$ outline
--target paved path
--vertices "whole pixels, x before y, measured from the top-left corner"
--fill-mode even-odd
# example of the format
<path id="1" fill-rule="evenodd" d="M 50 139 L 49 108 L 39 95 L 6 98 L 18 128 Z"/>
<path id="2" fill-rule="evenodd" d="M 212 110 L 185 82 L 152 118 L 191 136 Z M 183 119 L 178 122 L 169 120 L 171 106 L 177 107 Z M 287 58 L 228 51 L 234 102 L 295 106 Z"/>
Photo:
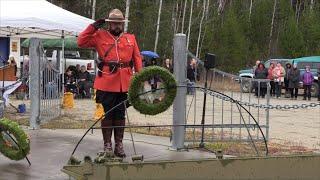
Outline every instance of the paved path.
<path id="1" fill-rule="evenodd" d="M 54 180 L 65 180 L 69 178 L 59 170 L 67 163 L 73 149 L 78 141 L 85 131 L 86 130 L 53 130 L 44 129 L 40 130 L 27 131 L 31 138 L 31 154 L 28 156 L 32 164 L 29 168 L 27 161 L 24 160 L 20 161 L 12 161 L 0 154 L 0 180 L 37 180 L 35 179 L 43 180 L 47 179 Z M 169 150 L 170 143 L 168 138 L 137 134 L 133 134 L 136 142 L 137 153 L 144 155 L 145 161 L 162 160 L 182 160 L 208 158 L 215 158 L 215 155 L 211 153 L 195 150 L 180 152 Z M 89 133 L 80 145 L 75 155 L 79 159 L 87 155 L 94 157 L 97 152 L 101 151 L 102 147 L 102 139 L 100 131 L 95 130 L 93 134 Z M 129 135 L 125 133 L 124 147 L 128 157 L 124 160 L 130 162 L 130 156 L 134 154 L 131 141 L 129 141 Z"/>

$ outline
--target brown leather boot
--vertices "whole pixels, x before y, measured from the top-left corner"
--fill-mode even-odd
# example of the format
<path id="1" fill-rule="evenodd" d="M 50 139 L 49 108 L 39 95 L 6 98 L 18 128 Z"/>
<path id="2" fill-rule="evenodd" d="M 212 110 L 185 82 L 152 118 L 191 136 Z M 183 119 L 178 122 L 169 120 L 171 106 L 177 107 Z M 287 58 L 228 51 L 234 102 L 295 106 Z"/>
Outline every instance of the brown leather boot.
<path id="1" fill-rule="evenodd" d="M 122 158 L 126 157 L 126 155 L 123 148 L 123 143 L 122 143 L 124 132 L 124 128 L 114 128 L 115 147 L 114 154 L 117 156 Z M 114 120 L 113 122 L 113 126 L 125 126 L 125 120 Z"/>
<path id="2" fill-rule="evenodd" d="M 107 152 L 111 152 L 113 151 L 112 146 L 112 140 L 111 142 L 112 133 L 113 129 L 111 128 L 102 128 L 102 131 L 104 143 L 104 151 Z M 112 125 L 112 120 L 103 119 L 101 122 L 101 127 L 111 127 Z"/>

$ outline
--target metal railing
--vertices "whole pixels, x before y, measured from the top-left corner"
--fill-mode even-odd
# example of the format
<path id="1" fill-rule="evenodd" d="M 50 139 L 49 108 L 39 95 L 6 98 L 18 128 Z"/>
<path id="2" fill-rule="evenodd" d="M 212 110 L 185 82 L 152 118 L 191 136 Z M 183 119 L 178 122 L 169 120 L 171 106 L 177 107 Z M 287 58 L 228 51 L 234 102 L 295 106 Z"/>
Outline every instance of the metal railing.
<path id="1" fill-rule="evenodd" d="M 204 93 L 208 94 L 205 120 L 205 124 L 210 124 L 216 127 L 205 128 L 204 141 L 210 142 L 219 141 L 239 141 L 243 142 L 252 141 L 263 141 L 261 133 L 258 128 L 254 128 L 254 122 L 250 114 L 254 117 L 265 135 L 267 141 L 269 138 L 269 108 L 262 108 L 265 107 L 270 107 L 270 84 L 268 79 L 254 79 L 241 77 L 221 71 L 217 69 L 210 69 L 208 72 L 208 88 L 225 94 L 235 100 L 242 105 L 248 110 L 248 113 L 240 109 L 238 109 L 233 100 L 222 95 L 201 89 L 192 90 L 191 85 L 187 90 L 189 94 L 187 98 L 187 111 L 186 124 L 200 124 L 202 116 L 203 99 Z M 200 128 L 193 128 L 192 131 L 186 130 L 185 142 L 196 142 L 200 141 L 201 136 L 199 136 Z M 243 82 L 250 83 L 250 86 L 253 86 L 253 93 L 247 93 L 243 91 Z M 197 84 L 201 87 L 204 82 L 200 80 Z M 204 62 L 196 58 L 198 61 L 198 65 Z M 188 55 L 195 58 L 190 52 Z M 197 76 L 197 70 L 195 76 Z"/>
<path id="2" fill-rule="evenodd" d="M 43 121 L 47 121 L 57 117 L 61 115 L 61 99 L 63 94 L 62 91 L 62 74 L 59 69 L 56 64 L 54 64 L 48 60 L 45 54 L 43 47 L 40 47 L 40 55 L 41 59 L 40 74 L 40 120 Z"/>

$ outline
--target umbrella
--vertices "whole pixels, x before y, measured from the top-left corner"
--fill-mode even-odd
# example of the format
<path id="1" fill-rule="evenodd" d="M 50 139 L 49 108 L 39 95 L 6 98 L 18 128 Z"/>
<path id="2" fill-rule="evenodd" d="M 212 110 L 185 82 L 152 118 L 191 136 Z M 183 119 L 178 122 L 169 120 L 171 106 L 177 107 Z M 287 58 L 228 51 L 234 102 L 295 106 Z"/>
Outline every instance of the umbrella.
<path id="1" fill-rule="evenodd" d="M 141 55 L 146 56 L 152 58 L 159 58 L 159 55 L 157 53 L 150 51 L 143 51 L 142 50 Z"/>

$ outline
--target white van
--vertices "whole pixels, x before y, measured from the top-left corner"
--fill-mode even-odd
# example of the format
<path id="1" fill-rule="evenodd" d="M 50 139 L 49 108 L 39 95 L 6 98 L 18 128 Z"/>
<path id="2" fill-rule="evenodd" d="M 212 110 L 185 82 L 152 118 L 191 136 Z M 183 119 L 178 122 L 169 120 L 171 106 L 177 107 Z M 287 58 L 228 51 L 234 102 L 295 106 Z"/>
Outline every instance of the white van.
<path id="1" fill-rule="evenodd" d="M 76 66 L 78 63 L 81 67 L 82 65 L 86 66 L 87 70 L 90 74 L 95 74 L 95 63 L 93 59 L 82 59 L 80 55 L 79 51 L 70 51 L 66 50 L 64 54 L 65 62 L 65 69 L 66 69 L 70 66 Z M 53 62 L 53 64 L 56 64 L 57 60 L 57 55 L 58 51 L 56 50 L 46 50 L 46 54 L 47 58 Z M 60 61 L 60 73 L 62 70 L 63 65 L 64 67 L 63 61 Z M 59 50 L 60 52 L 60 59 L 62 59 L 62 55 L 61 50 Z"/>

